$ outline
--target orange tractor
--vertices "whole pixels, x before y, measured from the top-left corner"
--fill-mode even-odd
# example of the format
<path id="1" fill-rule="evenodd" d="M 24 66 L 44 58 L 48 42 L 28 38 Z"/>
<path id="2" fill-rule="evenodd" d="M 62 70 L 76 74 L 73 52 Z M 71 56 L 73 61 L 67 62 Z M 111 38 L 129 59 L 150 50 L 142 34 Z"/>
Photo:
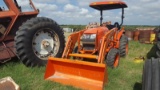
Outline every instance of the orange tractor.
<path id="1" fill-rule="evenodd" d="M 39 10 L 35 8 L 35 7 L 32 2 L 32 0 L 25 0 L 21 3 L 16 0 L 3 0 L 7 7 L 4 7 L 0 6 L 0 55 L 0 63 L 3 63 L 9 60 L 13 57 L 18 56 L 23 63 L 27 66 L 41 66 L 46 65 L 49 56 L 59 57 L 62 55 L 64 48 L 65 43 L 63 30 L 60 27 L 56 22 L 48 18 L 42 17 L 37 17 L 38 13 L 39 15 Z M 24 3 L 26 3 L 25 5 L 27 5 L 27 3 L 25 2 L 28 2 L 28 6 L 30 6 L 32 10 L 28 11 L 23 10 L 22 5 L 19 4 Z M 2 0 L 0 1 L 2 4 Z"/>
<path id="2" fill-rule="evenodd" d="M 90 8 L 91 7 L 100 11 L 101 18 L 100 19 L 100 26 L 95 27 L 82 30 L 78 32 L 76 32 L 72 34 L 68 37 L 68 41 L 66 42 L 66 46 L 64 50 L 63 54 L 61 58 L 51 57 L 49 57 L 47 67 L 46 66 L 45 78 L 46 80 L 50 80 L 64 84 L 71 85 L 82 88 L 82 89 L 97 90 L 101 90 L 103 89 L 106 82 L 108 81 L 107 66 L 114 68 L 116 68 L 119 64 L 119 62 L 120 56 L 124 56 L 127 54 L 128 50 L 128 40 L 126 36 L 124 35 L 125 31 L 124 32 L 124 27 L 122 27 L 124 15 L 124 10 L 127 6 L 124 2 L 117 0 L 119 1 L 110 1 L 94 2 L 90 4 Z M 123 9 L 122 10 L 122 21 L 120 25 L 117 21 L 114 25 L 102 25 L 103 15 L 103 10 L 117 9 L 119 8 Z"/>

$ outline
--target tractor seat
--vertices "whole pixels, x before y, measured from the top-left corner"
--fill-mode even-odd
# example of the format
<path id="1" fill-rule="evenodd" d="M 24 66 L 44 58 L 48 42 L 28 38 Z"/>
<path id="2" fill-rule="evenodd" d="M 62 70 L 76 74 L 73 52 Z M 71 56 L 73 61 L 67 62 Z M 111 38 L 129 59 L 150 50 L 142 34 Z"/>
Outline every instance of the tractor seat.
<path id="1" fill-rule="evenodd" d="M 121 27 L 117 21 L 116 23 L 115 21 L 114 26 L 118 28 L 119 31 Z"/>
<path id="2" fill-rule="evenodd" d="M 112 25 L 106 25 L 106 27 L 110 30 L 114 28 L 116 26 Z"/>
<path id="3" fill-rule="evenodd" d="M 116 27 L 117 27 L 119 31 L 121 27 L 120 26 L 118 22 L 115 22 L 114 25 L 106 25 L 106 27 L 110 30 Z"/>

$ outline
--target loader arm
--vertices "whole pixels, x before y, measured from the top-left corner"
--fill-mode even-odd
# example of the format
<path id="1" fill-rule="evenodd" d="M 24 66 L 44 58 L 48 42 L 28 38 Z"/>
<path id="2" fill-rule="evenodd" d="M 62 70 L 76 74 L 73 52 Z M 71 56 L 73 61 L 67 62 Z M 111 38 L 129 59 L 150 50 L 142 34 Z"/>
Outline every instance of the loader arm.
<path id="1" fill-rule="evenodd" d="M 68 38 L 68 42 L 67 40 L 66 46 L 63 53 L 62 58 L 69 58 L 69 54 L 72 53 L 73 50 L 75 46 L 76 42 L 78 42 L 78 46 L 80 46 L 80 38 L 85 30 L 84 30 L 71 34 Z"/>
<path id="2" fill-rule="evenodd" d="M 96 55 L 79 54 L 71 54 L 75 46 L 75 45 L 77 41 L 79 46 L 80 42 L 80 38 L 85 30 L 80 31 L 72 34 L 68 37 L 68 42 L 67 40 L 66 46 L 63 53 L 62 58 L 69 58 L 71 56 L 75 56 L 87 58 L 92 58 L 97 59 L 97 62 L 100 63 L 104 63 L 104 59 L 107 51 L 108 52 L 110 49 L 111 48 L 112 48 L 114 44 L 114 40 L 113 40 L 116 33 L 117 28 L 115 28 L 109 31 L 103 36 L 101 46 L 98 57 L 98 59 Z M 109 46 L 110 45 L 112 46 Z"/>
<path id="3" fill-rule="evenodd" d="M 113 36 L 115 35 L 117 28 L 115 28 L 111 30 L 105 34 L 102 40 L 101 46 L 98 58 L 98 63 L 104 63 L 104 59 L 106 55 L 106 52 L 108 52 L 110 49 L 111 48 L 113 47 L 108 46 L 112 44 L 112 46 L 114 42 L 113 41 Z M 108 51 L 106 51 L 107 49 Z"/>

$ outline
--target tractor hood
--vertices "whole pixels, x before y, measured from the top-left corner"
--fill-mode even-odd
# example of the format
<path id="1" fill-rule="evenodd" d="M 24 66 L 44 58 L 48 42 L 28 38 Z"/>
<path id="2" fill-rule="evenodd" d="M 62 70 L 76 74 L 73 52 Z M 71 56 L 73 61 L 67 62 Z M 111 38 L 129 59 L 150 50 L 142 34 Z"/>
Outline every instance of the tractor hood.
<path id="1" fill-rule="evenodd" d="M 84 31 L 84 34 L 92 34 L 103 33 L 107 33 L 105 32 L 109 31 L 109 29 L 105 27 L 99 27 L 98 28 L 94 28 L 86 29 L 88 30 Z"/>
<path id="2" fill-rule="evenodd" d="M 107 27 L 98 27 L 96 28 L 92 28 L 85 30 L 81 38 L 81 40 L 83 44 L 83 49 L 86 50 L 93 50 L 96 48 L 94 47 L 98 47 L 95 49 L 98 50 L 100 49 L 102 39 L 104 36 L 109 30 Z"/>

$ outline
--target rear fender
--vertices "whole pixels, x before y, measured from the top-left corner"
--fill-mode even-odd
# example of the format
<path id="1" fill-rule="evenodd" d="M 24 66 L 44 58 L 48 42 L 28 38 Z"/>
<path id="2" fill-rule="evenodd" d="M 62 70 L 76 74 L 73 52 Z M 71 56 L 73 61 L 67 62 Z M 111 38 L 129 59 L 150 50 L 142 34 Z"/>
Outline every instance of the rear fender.
<path id="1" fill-rule="evenodd" d="M 124 26 L 121 30 L 120 29 L 118 33 L 118 30 L 114 37 L 115 40 L 114 40 L 116 43 L 115 48 L 119 48 L 120 43 L 120 39 L 121 37 L 124 33 Z"/>

